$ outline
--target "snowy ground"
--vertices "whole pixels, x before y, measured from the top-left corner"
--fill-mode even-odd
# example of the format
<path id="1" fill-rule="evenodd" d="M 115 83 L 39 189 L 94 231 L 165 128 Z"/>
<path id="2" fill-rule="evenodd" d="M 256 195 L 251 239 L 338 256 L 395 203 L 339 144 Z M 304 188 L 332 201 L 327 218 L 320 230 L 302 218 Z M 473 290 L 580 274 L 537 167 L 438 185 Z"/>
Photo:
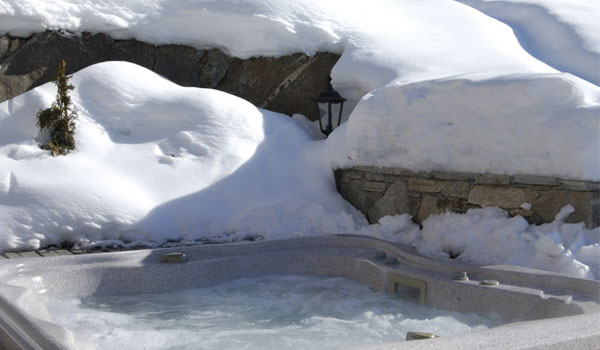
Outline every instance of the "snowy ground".
<path id="1" fill-rule="evenodd" d="M 407 216 L 386 217 L 377 225 L 368 226 L 365 219 L 337 195 L 330 169 L 358 164 L 396 166 L 420 170 L 444 170 L 557 176 L 571 179 L 600 180 L 600 94 L 598 65 L 600 54 L 598 4 L 590 1 L 440 0 L 408 1 L 354 1 L 278 0 L 166 1 L 0 0 L 0 32 L 23 36 L 49 28 L 108 33 L 116 38 L 135 38 L 156 44 L 177 43 L 201 48 L 219 47 L 240 58 L 258 55 L 276 56 L 299 51 L 311 54 L 321 49 L 343 53 L 333 71 L 334 85 L 349 101 L 347 122 L 325 141 L 314 141 L 295 121 L 257 108 L 243 100 L 217 91 L 179 87 L 140 67 L 125 63 L 103 63 L 74 74 L 74 100 L 80 112 L 75 153 L 54 159 L 38 148 L 35 113 L 51 103 L 56 88 L 49 83 L 0 105 L 0 251 L 31 249 L 68 240 L 83 245 L 210 238 L 232 240 L 250 236 L 277 238 L 325 232 L 363 233 L 414 244 L 425 254 L 458 256 L 463 260 L 486 264 L 519 264 L 589 278 L 600 278 L 600 229 L 586 230 L 582 225 L 564 224 L 560 214 L 552 225 L 529 226 L 522 217 L 511 218 L 496 208 L 473 210 L 465 215 L 445 214 L 428 218 L 420 231 Z"/>

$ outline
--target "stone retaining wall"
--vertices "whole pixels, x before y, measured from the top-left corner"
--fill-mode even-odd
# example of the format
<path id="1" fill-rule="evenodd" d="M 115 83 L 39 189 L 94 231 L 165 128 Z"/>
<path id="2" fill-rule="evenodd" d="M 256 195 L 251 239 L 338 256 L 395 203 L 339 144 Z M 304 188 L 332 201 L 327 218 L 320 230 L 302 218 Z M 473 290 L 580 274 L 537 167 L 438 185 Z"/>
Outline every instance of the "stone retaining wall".
<path id="1" fill-rule="evenodd" d="M 167 45 L 157 46 L 135 40 L 115 40 L 105 34 L 88 34 L 76 35 L 49 31 L 26 38 L 16 38 L 8 36 L 0 36 L 0 102 L 4 101 L 51 80 L 55 77 L 60 60 L 64 59 L 67 63 L 67 73 L 70 74 L 93 64 L 106 61 L 119 60 L 131 62 L 151 70 L 182 86 L 213 88 L 244 98 L 259 107 L 287 114 L 300 113 L 312 120 L 318 119 L 318 109 L 313 100 L 325 89 L 327 76 L 339 58 L 337 54 L 322 52 L 310 57 L 300 53 L 278 57 L 256 57 L 244 60 L 230 57 L 224 52 L 217 49 L 199 50 L 183 45 Z"/>
<path id="2" fill-rule="evenodd" d="M 405 213 L 412 215 L 416 222 L 420 223 L 430 215 L 448 211 L 462 213 L 471 208 L 478 208 L 491 206 L 503 208 L 512 216 L 521 215 L 531 223 L 539 224 L 553 221 L 556 215 L 563 206 L 571 203 L 575 208 L 575 212 L 568 217 L 567 222 L 584 222 L 588 228 L 600 226 L 599 204 L 600 184 L 596 182 L 575 181 L 546 177 L 518 175 L 514 176 L 445 172 L 419 173 L 400 168 L 359 167 L 347 169 L 339 169 L 335 171 L 337 187 L 342 196 L 367 216 L 368 220 L 373 224 L 386 215 Z"/>

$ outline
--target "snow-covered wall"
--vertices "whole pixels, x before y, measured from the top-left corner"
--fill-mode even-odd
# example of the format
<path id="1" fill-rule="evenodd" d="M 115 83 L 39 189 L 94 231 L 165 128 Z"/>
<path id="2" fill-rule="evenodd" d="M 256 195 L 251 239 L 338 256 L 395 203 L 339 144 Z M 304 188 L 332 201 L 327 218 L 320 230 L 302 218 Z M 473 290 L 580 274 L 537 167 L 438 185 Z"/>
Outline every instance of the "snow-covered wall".
<path id="1" fill-rule="evenodd" d="M 584 222 L 588 228 L 600 227 L 600 184 L 596 182 L 572 181 L 549 177 L 529 176 L 515 176 L 469 173 L 439 172 L 420 173 L 400 168 L 364 167 L 336 170 L 337 187 L 342 196 L 365 214 L 371 223 L 376 223 L 386 215 L 409 214 L 420 224 L 431 215 L 449 212 L 464 213 L 470 209 L 486 207 L 500 207 L 511 216 L 521 216 L 532 224 L 551 223 L 566 205 L 573 209 L 566 218 L 566 222 L 575 223 Z"/>
<path id="2" fill-rule="evenodd" d="M 404 167 L 416 171 L 450 171 L 512 175 L 538 175 L 583 180 L 600 180 L 600 111 L 597 94 L 600 88 L 566 73 L 543 74 L 539 73 L 478 79 L 457 77 L 409 84 L 393 83 L 377 89 L 363 98 L 341 133 L 332 135 L 332 146 L 343 151 L 335 155 L 334 162 L 338 167 L 365 165 Z"/>

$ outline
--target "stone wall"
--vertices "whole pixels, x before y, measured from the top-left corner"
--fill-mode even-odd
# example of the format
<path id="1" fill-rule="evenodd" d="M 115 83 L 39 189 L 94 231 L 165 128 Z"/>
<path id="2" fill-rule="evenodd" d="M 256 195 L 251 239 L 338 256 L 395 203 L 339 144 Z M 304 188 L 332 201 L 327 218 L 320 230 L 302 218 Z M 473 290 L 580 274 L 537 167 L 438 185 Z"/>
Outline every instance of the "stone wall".
<path id="1" fill-rule="evenodd" d="M 491 206 L 503 208 L 512 216 L 521 215 L 531 223 L 539 224 L 553 221 L 555 216 L 564 205 L 571 204 L 575 207 L 575 212 L 568 217 L 567 222 L 584 222 L 588 228 L 600 226 L 599 209 L 600 184 L 596 182 L 589 182 L 565 180 L 550 177 L 489 175 L 465 173 L 441 172 L 418 173 L 399 168 L 356 167 L 348 169 L 339 169 L 335 171 L 337 187 L 342 196 L 366 215 L 370 223 L 376 223 L 382 216 L 399 213 L 407 213 L 413 216 L 416 222 L 420 223 L 430 215 L 448 211 L 462 213 L 469 209 Z M 530 207 L 521 205 L 529 202 Z"/>
<path id="2" fill-rule="evenodd" d="M 302 54 L 287 55 L 278 58 L 266 57 L 257 57 L 244 60 L 230 57 L 218 49 L 200 50 L 180 45 L 169 45 L 157 46 L 134 40 L 115 40 L 104 34 L 93 34 L 86 33 L 76 36 L 49 31 L 26 38 L 14 38 L 7 36 L 0 36 L 0 102 L 11 98 L 53 79 L 61 59 L 66 60 L 69 74 L 96 63 L 113 60 L 128 61 L 150 69 L 176 83 L 185 86 L 215 88 L 241 97 L 260 107 L 287 114 L 300 113 L 315 121 L 319 113 L 313 100 L 326 86 L 326 79 L 340 56 L 330 53 L 318 53 L 312 57 Z"/>

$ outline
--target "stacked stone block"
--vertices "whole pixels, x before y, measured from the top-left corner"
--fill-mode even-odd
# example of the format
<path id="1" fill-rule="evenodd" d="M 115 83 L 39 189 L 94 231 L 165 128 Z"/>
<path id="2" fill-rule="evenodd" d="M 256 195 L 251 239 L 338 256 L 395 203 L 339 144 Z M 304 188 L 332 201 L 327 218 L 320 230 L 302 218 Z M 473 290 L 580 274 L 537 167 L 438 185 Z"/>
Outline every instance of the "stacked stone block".
<path id="1" fill-rule="evenodd" d="M 561 208 L 568 204 L 574 205 L 575 211 L 567 218 L 567 222 L 584 222 L 588 228 L 600 226 L 599 210 L 600 184 L 596 182 L 566 180 L 549 177 L 518 175 L 513 176 L 454 172 L 414 172 L 406 169 L 359 166 L 354 168 L 335 170 L 337 187 L 342 196 L 367 216 L 369 222 L 376 223 L 382 216 L 409 213 L 418 224 L 433 214 L 448 212 L 464 213 L 471 208 L 499 207 L 507 211 L 510 216 L 521 215 L 531 223 L 538 224 L 552 222 Z"/>

